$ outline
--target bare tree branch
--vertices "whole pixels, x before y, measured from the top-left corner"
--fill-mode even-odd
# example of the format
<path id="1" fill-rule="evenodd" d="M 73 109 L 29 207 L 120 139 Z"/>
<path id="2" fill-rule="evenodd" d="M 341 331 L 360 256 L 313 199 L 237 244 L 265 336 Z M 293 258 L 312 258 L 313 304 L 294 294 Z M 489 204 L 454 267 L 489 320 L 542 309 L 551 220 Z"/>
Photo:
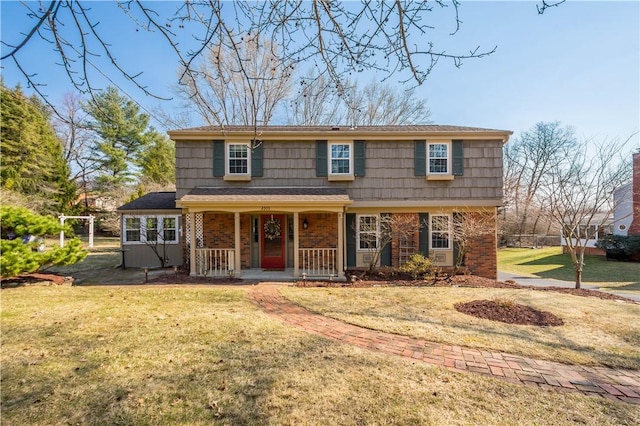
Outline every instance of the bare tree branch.
<path id="1" fill-rule="evenodd" d="M 567 0 L 563 0 L 553 1 L 549 2 L 545 0 L 542 0 L 540 5 L 536 5 L 537 10 L 540 15 L 544 14 L 544 13 L 548 8 L 557 7 L 566 1 Z"/>
<path id="2" fill-rule="evenodd" d="M 576 274 L 576 289 L 581 286 L 585 252 L 588 240 L 593 238 L 593 233 L 584 233 L 585 229 L 596 229 L 603 226 L 614 211 L 613 191 L 631 178 L 631 165 L 626 151 L 628 143 L 634 135 L 624 140 L 586 141 L 569 156 L 565 157 L 549 174 L 550 184 L 542 187 L 548 202 L 548 214 L 563 225 L 564 241 L 571 257 Z M 594 151 L 588 151 L 590 146 Z"/>
<path id="3" fill-rule="evenodd" d="M 302 0 L 253 2 L 246 1 L 228 2 L 217 0 L 188 0 L 175 7 L 157 3 L 152 5 L 132 0 L 113 2 L 131 21 L 136 31 L 157 34 L 157 39 L 168 48 L 168 65 L 172 56 L 180 69 L 178 83 L 193 86 L 200 76 L 196 65 L 211 45 L 221 45 L 233 50 L 239 46 L 237 39 L 244 37 L 262 37 L 278 47 L 278 60 L 295 68 L 301 63 L 314 63 L 319 74 L 326 74 L 338 92 L 344 90 L 342 84 L 349 75 L 367 70 L 381 71 L 388 76 L 399 72 L 399 78 L 421 85 L 441 59 L 449 60 L 458 68 L 463 60 L 483 57 L 494 52 L 496 47 L 483 50 L 477 47 L 466 52 L 451 53 L 444 49 L 437 49 L 429 37 L 435 26 L 427 24 L 427 18 L 435 7 L 452 10 L 456 33 L 460 25 L 460 6 L 457 0 L 435 2 L 398 0 L 393 3 L 363 1 L 359 2 L 332 2 L 324 0 L 306 1 Z M 108 28 L 102 24 L 92 3 L 80 1 L 58 0 L 49 2 L 47 9 L 33 10 L 26 3 L 26 15 L 35 21 L 30 29 L 11 46 L 11 50 L 2 59 L 10 58 L 29 85 L 49 104 L 41 77 L 25 66 L 22 56 L 25 46 L 36 42 L 36 32 L 42 41 L 51 43 L 70 82 L 80 93 L 92 96 L 99 89 L 92 75 L 97 72 L 109 77 L 113 85 L 117 75 L 130 82 L 144 95 L 165 99 L 144 83 L 144 69 L 133 71 L 123 64 L 117 55 L 117 48 L 108 41 Z M 103 56 L 112 69 L 93 62 Z M 237 59 L 241 64 L 247 59 L 236 49 Z M 197 91 L 193 93 L 194 100 L 204 101 Z M 253 85 L 247 85 L 246 90 L 253 91 Z M 110 2 L 99 7 L 110 7 Z M 239 74 L 246 72 L 240 67 Z"/>

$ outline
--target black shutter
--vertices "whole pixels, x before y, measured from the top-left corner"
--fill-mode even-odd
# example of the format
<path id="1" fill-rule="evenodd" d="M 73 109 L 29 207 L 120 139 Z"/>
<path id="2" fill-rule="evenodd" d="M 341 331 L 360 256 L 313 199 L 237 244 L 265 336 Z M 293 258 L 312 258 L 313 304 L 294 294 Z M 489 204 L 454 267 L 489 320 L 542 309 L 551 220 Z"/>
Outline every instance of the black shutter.
<path id="1" fill-rule="evenodd" d="M 316 140 L 316 177 L 328 177 L 327 170 L 327 140 Z"/>
<path id="2" fill-rule="evenodd" d="M 464 157 L 463 140 L 452 140 L 452 171 L 454 176 L 462 176 L 464 167 Z"/>
<path id="3" fill-rule="evenodd" d="M 353 213 L 346 213 L 346 264 L 347 268 L 356 268 L 356 215 Z"/>
<path id="4" fill-rule="evenodd" d="M 264 142 L 260 142 L 252 151 L 251 156 L 251 177 L 263 177 L 263 146 Z"/>
<path id="5" fill-rule="evenodd" d="M 392 266 L 392 242 L 390 238 L 389 241 L 382 249 L 380 257 L 380 266 Z M 380 230 L 384 233 L 392 234 L 390 229 L 383 230 L 383 226 L 389 227 L 391 226 L 390 221 L 391 213 L 381 213 L 381 225 Z"/>
<path id="6" fill-rule="evenodd" d="M 224 177 L 225 173 L 225 140 L 213 140 L 213 177 Z"/>
<path id="7" fill-rule="evenodd" d="M 414 143 L 414 176 L 426 176 L 426 140 L 416 140 Z"/>
<path id="8" fill-rule="evenodd" d="M 419 213 L 419 252 L 423 255 L 427 257 L 429 256 L 429 213 Z"/>
<path id="9" fill-rule="evenodd" d="M 355 140 L 354 143 L 354 177 L 365 177 L 365 141 L 361 140 Z"/>

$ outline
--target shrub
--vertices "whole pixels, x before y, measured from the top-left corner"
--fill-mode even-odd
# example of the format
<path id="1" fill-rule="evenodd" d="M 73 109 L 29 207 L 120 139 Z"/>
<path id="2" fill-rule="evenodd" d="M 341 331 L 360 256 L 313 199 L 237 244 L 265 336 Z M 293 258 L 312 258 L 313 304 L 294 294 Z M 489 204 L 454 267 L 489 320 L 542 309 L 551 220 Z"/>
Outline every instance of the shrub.
<path id="1" fill-rule="evenodd" d="M 75 263 L 86 257 L 87 251 L 82 249 L 80 240 L 74 239 L 68 240 L 64 247 L 49 247 L 44 246 L 42 237 L 60 232 L 63 228 L 54 217 L 40 215 L 23 207 L 2 206 L 0 210 L 0 220 L 2 231 L 0 242 L 0 276 L 7 278 L 24 273 L 34 272 L 50 265 L 67 265 Z"/>
<path id="2" fill-rule="evenodd" d="M 618 260 L 630 260 L 631 258 L 640 256 L 640 236 L 636 235 L 629 236 L 615 235 L 610 234 L 598 240 L 595 245 L 598 248 L 605 250 L 607 258 L 610 258 Z"/>
<path id="3" fill-rule="evenodd" d="M 434 266 L 431 260 L 427 257 L 421 254 L 417 253 L 410 256 L 409 260 L 403 265 L 402 264 L 401 270 L 404 272 L 410 273 L 414 279 L 423 278 L 427 276 L 432 276 L 434 272 Z"/>

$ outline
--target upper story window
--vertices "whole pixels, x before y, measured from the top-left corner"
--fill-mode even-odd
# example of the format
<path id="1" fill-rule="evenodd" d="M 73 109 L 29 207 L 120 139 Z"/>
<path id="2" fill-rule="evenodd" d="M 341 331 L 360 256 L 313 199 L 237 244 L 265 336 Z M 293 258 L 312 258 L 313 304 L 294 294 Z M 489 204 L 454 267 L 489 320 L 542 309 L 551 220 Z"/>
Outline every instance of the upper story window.
<path id="1" fill-rule="evenodd" d="M 127 244 L 142 243 L 170 243 L 174 244 L 178 242 L 178 216 L 124 216 L 123 243 Z"/>
<path id="2" fill-rule="evenodd" d="M 249 175 L 250 171 L 250 149 L 248 144 L 235 144 L 229 143 L 227 146 L 227 175 Z"/>
<path id="3" fill-rule="evenodd" d="M 328 181 L 353 181 L 357 177 L 364 177 L 366 166 L 366 141 L 362 140 L 346 141 L 334 141 L 318 140 L 316 143 L 316 177 L 328 177 Z"/>
<path id="4" fill-rule="evenodd" d="M 430 216 L 431 222 L 430 230 L 431 234 L 431 248 L 445 250 L 451 248 L 451 216 L 447 214 L 435 214 Z"/>
<path id="5" fill-rule="evenodd" d="M 329 143 L 329 165 L 330 175 L 349 175 L 353 174 L 352 166 L 353 160 L 352 149 L 352 145 L 348 143 Z"/>
<path id="6" fill-rule="evenodd" d="M 357 215 L 357 246 L 359 250 L 375 250 L 378 246 L 378 239 L 380 231 L 380 223 L 378 215 Z"/>
<path id="7" fill-rule="evenodd" d="M 427 150 L 427 174 L 434 174 L 447 175 L 451 174 L 450 159 L 451 158 L 450 151 L 450 143 L 439 142 L 437 143 L 428 143 Z"/>

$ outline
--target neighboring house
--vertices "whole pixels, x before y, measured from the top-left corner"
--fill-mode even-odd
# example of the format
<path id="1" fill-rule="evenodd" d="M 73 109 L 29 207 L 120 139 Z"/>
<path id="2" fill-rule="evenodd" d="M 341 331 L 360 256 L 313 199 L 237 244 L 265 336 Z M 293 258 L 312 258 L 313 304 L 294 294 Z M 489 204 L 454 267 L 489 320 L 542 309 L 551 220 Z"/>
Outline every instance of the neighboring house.
<path id="1" fill-rule="evenodd" d="M 600 249 L 595 246 L 597 240 L 605 236 L 613 233 L 613 229 L 614 219 L 609 213 L 597 213 L 592 217 L 579 225 L 577 232 L 581 241 L 580 242 L 579 246 L 585 247 L 585 254 L 590 255 L 600 255 L 604 256 L 606 254 L 604 250 Z M 563 248 L 563 253 L 568 253 L 567 239 L 564 234 L 561 239 L 561 244 Z M 574 246 L 578 246 L 576 239 L 573 237 Z"/>
<path id="2" fill-rule="evenodd" d="M 77 199 L 75 204 L 80 205 L 87 210 L 97 212 L 112 212 L 116 211 L 117 205 L 116 200 L 112 197 L 107 196 L 88 193 L 89 194 L 81 194 Z"/>
<path id="3" fill-rule="evenodd" d="M 121 243 L 124 265 L 128 267 L 160 267 L 161 263 L 158 256 L 162 256 L 165 260 L 165 266 L 183 265 L 183 258 L 182 211 L 175 206 L 176 192 L 151 192 L 118 208 L 118 212 L 121 213 Z"/>
<path id="4" fill-rule="evenodd" d="M 453 266 L 456 247 L 452 230 L 454 214 L 472 215 L 489 212 L 495 224 L 496 208 L 503 203 L 503 146 L 513 132 L 507 131 L 455 126 L 422 125 L 418 126 L 330 127 L 274 126 L 256 128 L 236 126 L 192 128 L 168 132 L 176 147 L 176 193 L 151 194 L 121 207 L 123 244 L 128 266 L 153 260 L 144 250 L 145 220 L 157 218 L 152 224 L 159 224 L 170 217 L 171 263 L 175 262 L 179 243 L 184 243 L 184 264 L 192 275 L 242 275 L 243 270 L 254 268 L 288 270 L 294 276 L 344 276 L 344 270 L 367 267 L 371 259 L 371 247 L 378 244 L 378 231 L 383 218 L 403 216 L 415 225 L 415 234 L 385 246 L 378 265 L 399 266 L 413 253 L 421 252 L 432 257 L 437 265 Z M 473 274 L 497 278 L 496 232 L 490 232 L 475 242 L 466 255 L 465 265 Z M 256 134 L 261 142 L 252 144 Z"/>
<path id="5" fill-rule="evenodd" d="M 618 188 L 614 193 L 614 233 L 618 235 L 640 235 L 640 153 L 633 153 L 633 174 L 632 181 Z"/>
<path id="6" fill-rule="evenodd" d="M 632 182 L 630 182 L 618 188 L 614 192 L 614 210 L 613 233 L 616 235 L 626 236 L 633 219 L 632 198 L 632 192 L 633 186 Z"/>

